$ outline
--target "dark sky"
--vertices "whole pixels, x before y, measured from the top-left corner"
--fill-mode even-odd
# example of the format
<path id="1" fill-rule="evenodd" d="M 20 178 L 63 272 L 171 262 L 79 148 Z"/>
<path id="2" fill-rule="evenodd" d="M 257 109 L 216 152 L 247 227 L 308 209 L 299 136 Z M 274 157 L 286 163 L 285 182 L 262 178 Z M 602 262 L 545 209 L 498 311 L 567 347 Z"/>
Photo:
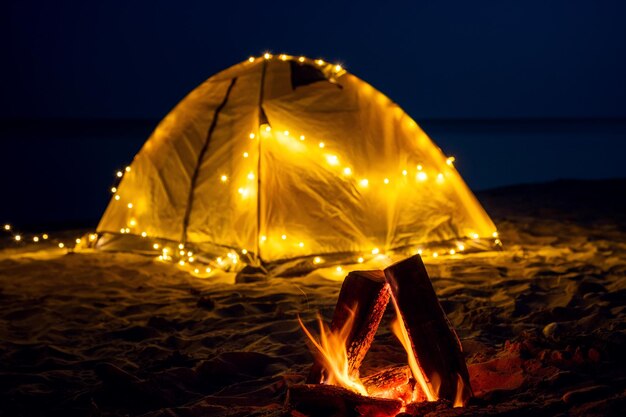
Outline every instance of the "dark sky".
<path id="1" fill-rule="evenodd" d="M 418 1 L 390 2 L 380 1 L 328 2 L 272 1 L 255 2 L 219 1 L 49 1 L 5 0 L 0 13 L 1 58 L 0 127 L 0 177 L 4 179 L 0 222 L 45 223 L 82 219 L 95 222 L 106 206 L 114 172 L 129 162 L 157 122 L 187 93 L 215 72 L 264 51 L 302 55 L 338 62 L 400 104 L 447 153 L 457 156 L 457 167 L 472 189 L 566 178 L 626 177 L 626 92 L 626 1 Z M 491 119 L 529 119 L 562 119 L 558 123 L 528 122 L 484 122 Z M 126 124 L 128 119 L 144 119 L 148 122 Z M 467 119 L 462 124 L 449 119 Z"/>
<path id="2" fill-rule="evenodd" d="M 4 82 L 0 112 L 6 117 L 161 118 L 184 94 L 217 71 L 265 50 L 320 57 L 339 62 L 402 105 L 415 118 L 574 117 L 626 117 L 626 1 L 414 1 L 396 2 L 374 1 L 261 1 L 255 2 L 223 1 L 48 1 L 10 0 L 2 15 L 3 63 L 0 70 Z"/>

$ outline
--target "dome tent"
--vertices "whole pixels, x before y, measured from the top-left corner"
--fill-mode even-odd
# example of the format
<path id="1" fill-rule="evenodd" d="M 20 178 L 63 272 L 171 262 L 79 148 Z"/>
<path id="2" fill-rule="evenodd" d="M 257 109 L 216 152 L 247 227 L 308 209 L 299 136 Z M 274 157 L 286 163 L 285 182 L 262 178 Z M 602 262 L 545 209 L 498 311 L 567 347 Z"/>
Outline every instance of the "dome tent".
<path id="1" fill-rule="evenodd" d="M 313 264 L 332 259 L 355 259 L 389 251 L 434 253 L 440 251 L 487 249 L 498 243 L 495 226 L 446 156 L 402 109 L 373 87 L 336 65 L 309 58 L 267 54 L 263 57 L 251 58 L 211 77 L 186 96 L 160 123 L 125 172 L 97 228 L 99 249 L 156 252 L 167 259 L 192 248 L 196 257 L 225 266 L 245 263 L 271 265 L 295 260 Z"/>

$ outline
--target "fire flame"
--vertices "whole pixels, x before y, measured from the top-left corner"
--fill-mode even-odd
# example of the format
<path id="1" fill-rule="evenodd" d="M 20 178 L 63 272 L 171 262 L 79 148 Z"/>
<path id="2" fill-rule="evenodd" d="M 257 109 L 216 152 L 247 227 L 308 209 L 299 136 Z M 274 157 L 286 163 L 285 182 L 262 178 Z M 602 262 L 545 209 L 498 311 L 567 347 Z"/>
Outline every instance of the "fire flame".
<path id="1" fill-rule="evenodd" d="M 393 332 L 399 340 L 407 353 L 408 362 L 412 373 L 423 393 L 425 394 L 428 401 L 435 401 L 438 399 L 439 379 L 436 374 L 432 376 L 430 382 L 419 365 L 419 362 L 415 356 L 413 351 L 408 333 L 401 317 L 401 314 L 395 300 L 391 296 L 396 310 L 397 318 L 392 324 L 391 327 Z M 414 390 L 414 401 L 417 400 L 418 389 Z"/>
<path id="2" fill-rule="evenodd" d="M 367 396 L 368 392 L 357 375 L 352 375 L 350 371 L 346 344 L 354 321 L 354 313 L 350 310 L 350 316 L 342 328 L 337 331 L 331 331 L 324 323 L 318 314 L 318 320 L 320 328 L 320 341 L 316 340 L 298 317 L 298 320 L 301 327 L 316 349 L 328 373 L 323 383 L 330 385 L 340 386 L 356 393 Z"/>

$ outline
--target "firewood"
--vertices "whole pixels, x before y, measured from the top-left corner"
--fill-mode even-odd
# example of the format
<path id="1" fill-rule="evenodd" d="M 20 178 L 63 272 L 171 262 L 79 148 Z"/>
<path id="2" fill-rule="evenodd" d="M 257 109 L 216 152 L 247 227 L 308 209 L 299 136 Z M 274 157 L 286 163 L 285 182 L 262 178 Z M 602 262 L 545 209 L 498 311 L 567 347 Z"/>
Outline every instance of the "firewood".
<path id="1" fill-rule="evenodd" d="M 411 347 L 419 365 L 427 381 L 432 382 L 435 387 L 439 384 L 438 398 L 454 402 L 457 395 L 457 386 L 461 386 L 459 397 L 465 402 L 472 394 L 468 373 L 459 339 L 446 316 L 439 302 L 420 256 L 417 255 L 392 265 L 384 270 L 385 277 L 390 287 L 392 296 L 400 312 L 400 317 L 408 334 Z"/>
<path id="2" fill-rule="evenodd" d="M 399 412 L 402 406 L 401 401 L 393 399 L 385 399 L 363 396 L 343 388 L 337 386 L 321 384 L 307 384 L 305 385 L 294 385 L 289 388 L 285 405 L 288 410 L 295 410 L 311 417 L 320 416 L 326 417 L 331 416 L 361 416 L 365 417 L 386 416 L 394 416 Z"/>
<path id="3" fill-rule="evenodd" d="M 367 391 L 370 396 L 382 398 L 393 398 L 402 400 L 406 403 L 412 401 L 415 386 L 415 382 L 412 376 L 409 366 L 397 366 L 388 368 L 363 378 L 361 380 Z"/>
<path id="4" fill-rule="evenodd" d="M 354 319 L 351 330 L 346 343 L 350 373 L 357 376 L 359 368 L 372 342 L 390 297 L 389 287 L 386 283 L 383 271 L 351 271 L 345 279 L 340 292 L 330 327 L 330 331 L 339 331 L 354 314 Z M 324 365 L 317 359 L 309 373 L 306 383 L 319 383 L 323 381 Z"/>

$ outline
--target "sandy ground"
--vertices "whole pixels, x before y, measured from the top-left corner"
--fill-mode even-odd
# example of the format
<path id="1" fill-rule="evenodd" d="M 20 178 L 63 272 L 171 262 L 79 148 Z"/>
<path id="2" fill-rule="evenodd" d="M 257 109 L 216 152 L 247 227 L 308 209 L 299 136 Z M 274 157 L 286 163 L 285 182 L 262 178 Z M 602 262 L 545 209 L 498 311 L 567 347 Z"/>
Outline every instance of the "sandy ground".
<path id="1" fill-rule="evenodd" d="M 313 360 L 296 319 L 299 314 L 312 328 L 317 310 L 330 319 L 341 281 L 325 279 L 319 271 L 299 278 L 271 278 L 267 281 L 233 285 L 231 275 L 202 280 L 145 257 L 123 254 L 97 253 L 66 254 L 61 249 L 12 248 L 6 243 L 0 254 L 0 416 L 126 416 L 281 416 L 288 385 L 302 382 Z M 626 180 L 590 182 L 566 182 L 493 190 L 479 195 L 499 227 L 505 251 L 427 260 L 427 267 L 443 306 L 463 341 L 476 398 L 468 408 L 443 411 L 437 415 L 576 416 L 623 415 L 626 405 Z M 363 375 L 392 364 L 405 364 L 403 351 L 384 323 L 362 368 Z"/>

